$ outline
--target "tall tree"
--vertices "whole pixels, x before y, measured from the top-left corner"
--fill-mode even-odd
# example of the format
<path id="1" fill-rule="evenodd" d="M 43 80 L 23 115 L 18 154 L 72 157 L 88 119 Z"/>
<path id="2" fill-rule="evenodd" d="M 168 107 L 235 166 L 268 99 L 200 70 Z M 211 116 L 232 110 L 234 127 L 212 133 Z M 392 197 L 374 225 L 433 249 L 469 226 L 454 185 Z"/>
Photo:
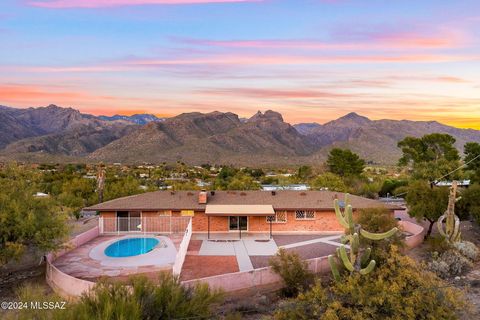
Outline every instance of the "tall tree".
<path id="1" fill-rule="evenodd" d="M 398 142 L 398 146 L 402 151 L 402 156 L 399 160 L 399 165 L 403 166 L 412 165 L 414 172 L 414 177 L 418 179 L 425 179 L 432 181 L 450 172 L 458 166 L 459 156 L 458 150 L 454 147 L 455 138 L 447 134 L 433 133 L 424 136 L 420 138 L 412 137 L 408 137 Z M 454 178 L 459 176 L 449 177 Z"/>
<path id="2" fill-rule="evenodd" d="M 465 144 L 464 149 L 464 153 L 465 155 L 464 162 L 468 164 L 466 169 L 472 171 L 472 177 L 471 177 L 474 182 L 476 182 L 480 183 L 480 144 L 475 142 L 470 142 Z"/>
<path id="3" fill-rule="evenodd" d="M 459 160 L 458 150 L 455 148 L 454 143 L 456 142 L 455 138 L 447 134 L 433 133 L 424 136 L 420 138 L 412 137 L 407 137 L 398 143 L 398 147 L 402 149 L 403 154 L 399 161 L 401 165 L 406 165 L 411 162 L 417 163 L 437 161 L 444 159 L 451 161 Z"/>
<path id="4" fill-rule="evenodd" d="M 408 207 L 408 212 L 410 216 L 415 218 L 418 220 L 425 219 L 430 223 L 427 233 L 427 237 L 431 235 L 432 228 L 434 224 L 445 211 L 447 208 L 448 202 L 449 188 L 437 187 L 432 188 L 426 181 L 415 181 L 410 184 L 408 188 L 408 192 L 405 199 Z"/>
<path id="5" fill-rule="evenodd" d="M 328 167 L 330 172 L 334 173 L 341 176 L 354 176 L 359 175 L 362 173 L 365 166 L 365 160 L 361 159 L 358 154 L 352 152 L 351 150 L 347 149 L 334 148 L 330 152 L 326 163 Z"/>

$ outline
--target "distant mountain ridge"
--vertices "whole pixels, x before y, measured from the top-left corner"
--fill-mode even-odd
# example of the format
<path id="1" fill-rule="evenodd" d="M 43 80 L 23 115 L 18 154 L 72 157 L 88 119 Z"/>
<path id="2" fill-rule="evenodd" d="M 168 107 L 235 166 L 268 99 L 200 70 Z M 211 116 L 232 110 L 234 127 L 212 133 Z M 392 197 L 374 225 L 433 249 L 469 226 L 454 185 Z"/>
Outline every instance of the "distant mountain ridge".
<path id="1" fill-rule="evenodd" d="M 231 112 L 187 113 L 164 119 L 151 115 L 115 116 L 109 117 L 84 114 L 75 109 L 50 106 L 38 108 L 18 109 L 0 106 L 0 159 L 9 160 L 14 159 L 26 161 L 73 161 L 138 163 L 149 162 L 172 162 L 181 161 L 192 164 L 212 163 L 257 166 L 278 166 L 302 164 L 318 164 L 324 161 L 330 149 L 334 147 L 350 148 L 367 160 L 375 163 L 390 164 L 396 163 L 401 154 L 396 143 L 407 136 L 421 136 L 435 132 L 452 134 L 457 140 L 457 148 L 462 151 L 465 143 L 472 141 L 480 142 L 480 130 L 454 128 L 434 121 L 384 120 L 371 120 L 354 112 L 322 125 L 315 123 L 301 123 L 292 126 L 284 120 L 281 114 L 273 111 L 259 112 L 246 120 Z"/>
<path id="2" fill-rule="evenodd" d="M 115 114 L 117 115 L 109 116 L 98 116 L 99 119 L 107 121 L 111 121 L 122 120 L 131 122 L 139 125 L 143 125 L 148 123 L 151 122 L 158 122 L 163 121 L 166 119 L 164 118 L 159 118 L 156 116 L 152 114 L 136 114 L 129 116 Z"/>

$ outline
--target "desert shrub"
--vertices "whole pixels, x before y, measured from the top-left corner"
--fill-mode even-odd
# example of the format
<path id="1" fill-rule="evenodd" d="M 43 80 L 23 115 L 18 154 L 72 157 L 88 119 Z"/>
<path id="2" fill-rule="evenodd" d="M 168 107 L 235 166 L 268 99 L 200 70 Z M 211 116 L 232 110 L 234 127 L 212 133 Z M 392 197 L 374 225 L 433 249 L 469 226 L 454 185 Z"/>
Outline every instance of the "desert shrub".
<path id="1" fill-rule="evenodd" d="M 462 242 L 457 242 L 453 244 L 453 247 L 464 256 L 473 261 L 477 261 L 479 259 L 480 255 L 480 251 L 474 243 L 467 241 L 460 241 Z"/>
<path id="2" fill-rule="evenodd" d="M 361 225 L 363 229 L 370 232 L 379 233 L 387 232 L 393 228 L 398 227 L 398 223 L 393 214 L 388 210 L 384 208 L 370 208 L 361 210 L 355 218 L 355 222 Z M 403 237 L 401 232 L 398 232 L 391 237 L 380 241 L 370 240 L 360 236 L 362 246 L 372 248 L 372 258 L 376 260 L 377 263 L 382 263 L 387 259 L 386 255 L 389 250 L 391 245 L 395 245 L 398 247 L 403 247 L 404 245 Z"/>
<path id="3" fill-rule="evenodd" d="M 276 320 L 284 320 L 297 319 L 301 320 L 312 319 L 320 319 L 321 315 L 325 313 L 329 300 L 327 296 L 327 290 L 322 287 L 321 283 L 317 279 L 312 287 L 308 291 L 299 293 L 295 299 L 286 299 L 281 301 L 278 305 L 275 311 L 274 318 Z"/>
<path id="4" fill-rule="evenodd" d="M 461 292 L 456 289 L 447 286 L 445 282 L 430 272 L 424 270 L 423 267 L 410 258 L 399 254 L 397 247 L 392 246 L 387 263 L 380 266 L 367 276 L 356 273 L 351 274 L 334 283 L 330 287 L 322 288 L 318 282 L 307 292 L 299 294 L 298 298 L 288 300 L 279 306 L 274 315 L 276 320 L 297 319 L 349 320 L 382 319 L 456 319 L 465 306 Z"/>
<path id="5" fill-rule="evenodd" d="M 211 291 L 206 284 L 202 284 L 189 288 L 182 286 L 178 278 L 167 274 L 161 274 L 158 285 L 143 277 L 132 278 L 125 284 L 111 282 L 104 280 L 97 283 L 91 292 L 83 295 L 77 302 L 68 303 L 65 310 L 47 310 L 43 312 L 23 313 L 12 319 L 37 319 L 86 320 L 95 319 L 114 320 L 127 319 L 131 320 L 142 319 L 163 319 L 194 318 L 209 319 L 214 316 L 212 307 L 221 301 L 222 295 L 219 291 Z M 60 301 L 65 300 L 53 295 L 49 296 L 41 295 L 36 288 L 26 287 L 19 294 L 20 301 Z"/>
<path id="6" fill-rule="evenodd" d="M 195 316 L 207 318 L 212 316 L 211 306 L 221 301 L 221 292 L 210 290 L 208 286 L 204 284 L 200 284 L 189 288 L 182 285 L 177 277 L 174 277 L 168 274 L 160 273 L 159 284 L 155 284 L 149 281 L 145 278 L 132 278 L 129 283 L 131 290 L 125 289 L 128 287 L 107 283 L 100 283 L 93 292 L 93 294 L 82 297 L 80 306 L 84 306 L 86 313 L 91 315 L 100 314 L 107 312 L 117 312 L 118 309 L 126 309 L 119 314 L 119 318 L 109 316 L 105 319 L 135 319 L 135 317 L 128 317 L 124 316 L 129 312 L 134 316 L 136 311 L 129 303 L 137 305 L 140 309 L 140 319 L 163 319 L 182 318 Z M 113 301 L 114 308 L 110 307 Z M 128 294 L 123 291 L 127 290 Z"/>
<path id="7" fill-rule="evenodd" d="M 463 274 L 467 271 L 472 267 L 472 262 L 455 249 L 450 249 L 441 254 L 435 259 L 431 261 L 428 265 L 430 270 L 436 273 L 440 277 L 445 279 L 454 276 L 458 276 Z"/>
<path id="8" fill-rule="evenodd" d="M 439 255 L 445 252 L 451 248 L 451 246 L 447 240 L 442 236 L 440 235 L 435 235 L 437 236 L 432 236 L 426 239 L 426 243 L 431 253 L 435 253 L 435 255 Z"/>
<path id="9" fill-rule="evenodd" d="M 303 261 L 297 253 L 289 253 L 284 249 L 279 249 L 276 255 L 270 259 L 269 263 L 273 271 L 281 277 L 284 284 L 282 291 L 285 296 L 290 297 L 296 296 L 300 292 L 306 289 L 313 281 L 313 273 L 308 268 L 307 262 Z"/>
<path id="10" fill-rule="evenodd" d="M 61 309 L 51 309 L 37 310 L 30 307 L 17 310 L 12 310 L 4 314 L 0 310 L 0 318 L 6 320 L 29 320 L 33 319 L 38 320 L 53 320 L 74 319 L 73 317 L 69 317 L 69 310 L 71 307 L 71 303 L 65 303 L 65 310 Z M 45 302 L 59 303 L 58 307 L 65 300 L 57 295 L 51 293 L 49 288 L 37 284 L 27 283 L 17 289 L 15 299 L 10 299 L 10 301 L 20 301 L 29 303 L 32 302 Z"/>

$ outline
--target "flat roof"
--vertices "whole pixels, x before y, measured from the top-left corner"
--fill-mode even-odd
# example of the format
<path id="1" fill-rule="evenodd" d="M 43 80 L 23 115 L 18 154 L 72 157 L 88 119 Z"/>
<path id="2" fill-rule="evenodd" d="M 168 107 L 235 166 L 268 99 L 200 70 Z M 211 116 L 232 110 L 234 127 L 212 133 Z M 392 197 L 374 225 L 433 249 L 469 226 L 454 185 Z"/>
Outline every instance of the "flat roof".
<path id="1" fill-rule="evenodd" d="M 265 216 L 276 215 L 272 205 L 240 205 L 242 206 L 236 205 L 210 205 L 206 204 L 205 215 L 220 216 L 236 215 L 241 216 Z"/>
<path id="2" fill-rule="evenodd" d="M 85 208 L 86 211 L 146 211 L 169 210 L 188 210 L 205 211 L 207 205 L 234 205 L 238 206 L 253 205 L 270 205 L 276 210 L 291 210 L 304 209 L 329 211 L 334 209 L 333 204 L 335 199 L 344 200 L 345 193 L 329 191 L 296 191 L 284 190 L 272 192 L 256 190 L 258 191 L 222 191 L 208 192 L 207 204 L 202 204 L 198 203 L 198 197 L 199 191 L 159 191 L 143 193 L 136 195 L 120 198 L 108 201 Z M 398 206 L 382 203 L 379 201 L 358 196 L 350 195 L 350 203 L 354 209 L 382 207 L 394 210 L 399 208 Z"/>

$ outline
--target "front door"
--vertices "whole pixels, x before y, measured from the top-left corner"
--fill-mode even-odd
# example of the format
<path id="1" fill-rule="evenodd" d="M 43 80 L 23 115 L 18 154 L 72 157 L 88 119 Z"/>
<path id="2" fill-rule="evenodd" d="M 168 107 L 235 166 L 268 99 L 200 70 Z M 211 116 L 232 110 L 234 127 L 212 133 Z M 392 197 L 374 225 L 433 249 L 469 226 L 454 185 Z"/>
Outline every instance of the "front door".
<path id="1" fill-rule="evenodd" d="M 244 216 L 229 216 L 229 230 L 232 231 L 236 230 L 238 231 L 239 229 L 243 231 L 247 231 L 248 229 L 248 217 Z"/>

